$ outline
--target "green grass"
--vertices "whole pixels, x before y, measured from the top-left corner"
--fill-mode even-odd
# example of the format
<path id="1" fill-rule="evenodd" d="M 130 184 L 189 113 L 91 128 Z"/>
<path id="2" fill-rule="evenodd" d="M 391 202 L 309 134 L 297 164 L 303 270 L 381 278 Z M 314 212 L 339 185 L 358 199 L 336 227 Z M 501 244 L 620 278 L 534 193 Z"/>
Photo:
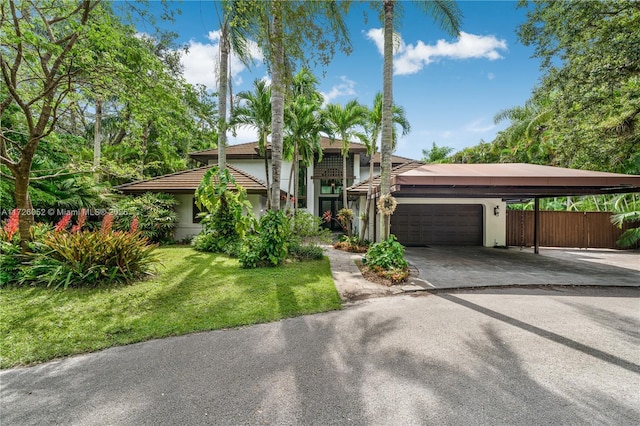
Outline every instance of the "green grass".
<path id="1" fill-rule="evenodd" d="M 272 321 L 304 314 L 340 309 L 341 303 L 331 275 L 328 259 L 288 264 L 276 268 L 240 269 L 237 260 L 222 255 L 197 252 L 187 247 L 158 248 L 158 256 L 162 264 L 153 278 L 130 285 L 111 288 L 54 290 L 46 288 L 5 288 L 0 290 L 0 368 L 32 364 L 60 357 L 156 338 Z"/>

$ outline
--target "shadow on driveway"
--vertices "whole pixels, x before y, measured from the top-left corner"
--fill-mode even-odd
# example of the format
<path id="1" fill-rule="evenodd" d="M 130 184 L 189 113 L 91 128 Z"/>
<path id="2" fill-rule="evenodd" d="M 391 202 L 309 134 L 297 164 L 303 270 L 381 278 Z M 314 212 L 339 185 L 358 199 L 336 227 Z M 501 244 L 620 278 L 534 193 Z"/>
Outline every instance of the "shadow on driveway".
<path id="1" fill-rule="evenodd" d="M 507 249 L 479 247 L 406 247 L 405 256 L 415 274 L 410 280 L 415 284 L 428 289 L 440 289 L 518 285 L 587 285 L 610 286 L 640 286 L 640 255 L 638 251 L 624 252 L 611 250 L 541 249 L 540 255 L 536 255 L 529 249 L 511 248 Z"/>

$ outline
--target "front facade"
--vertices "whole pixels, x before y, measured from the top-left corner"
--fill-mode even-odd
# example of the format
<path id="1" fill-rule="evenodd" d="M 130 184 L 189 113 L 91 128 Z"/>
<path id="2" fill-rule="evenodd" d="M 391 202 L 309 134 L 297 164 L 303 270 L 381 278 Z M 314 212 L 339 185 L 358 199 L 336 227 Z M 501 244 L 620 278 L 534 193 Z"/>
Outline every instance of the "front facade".
<path id="1" fill-rule="evenodd" d="M 423 164 L 407 158 L 393 156 L 391 191 L 398 204 L 391 218 L 391 231 L 403 245 L 410 246 L 446 245 L 500 247 L 507 245 L 506 212 L 508 202 L 550 196 L 627 192 L 640 192 L 640 177 L 524 164 Z M 299 167 L 299 194 L 293 194 L 292 162 L 283 161 L 280 186 L 283 201 L 291 193 L 300 208 L 320 217 L 329 210 L 334 218 L 342 206 L 342 170 L 341 141 L 322 138 L 323 155 L 307 167 Z M 197 216 L 194 193 L 206 171 L 218 163 L 217 149 L 192 153 L 191 157 L 202 163 L 203 167 L 119 186 L 123 193 L 164 192 L 174 194 L 179 202 L 177 209 L 179 222 L 175 235 L 176 241 L 195 236 L 201 229 Z M 347 167 L 348 207 L 354 211 L 354 236 L 363 224 L 359 218 L 366 209 L 369 184 L 370 167 L 373 163 L 372 194 L 370 198 L 366 240 L 380 241 L 381 217 L 376 211 L 380 182 L 379 155 L 367 156 L 365 145 L 351 142 L 349 147 Z M 228 168 L 238 183 L 246 189 L 256 217 L 261 216 L 266 209 L 267 201 L 266 173 L 272 172 L 268 149 L 265 168 L 265 158 L 259 154 L 258 142 L 228 146 L 226 151 Z"/>

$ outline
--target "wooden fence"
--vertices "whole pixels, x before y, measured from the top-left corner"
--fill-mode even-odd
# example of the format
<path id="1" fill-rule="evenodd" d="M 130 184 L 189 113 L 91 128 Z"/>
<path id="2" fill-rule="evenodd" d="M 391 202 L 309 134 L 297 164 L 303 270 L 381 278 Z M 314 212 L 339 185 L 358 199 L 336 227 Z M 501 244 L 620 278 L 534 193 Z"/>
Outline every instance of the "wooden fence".
<path id="1" fill-rule="evenodd" d="M 579 212 L 557 211 L 539 211 L 539 245 L 549 247 L 598 248 L 606 248 L 619 249 L 615 242 L 625 230 L 639 225 L 625 224 L 621 229 L 610 222 L 611 212 Z M 534 211 L 525 211 L 507 210 L 507 246 L 534 246 Z"/>

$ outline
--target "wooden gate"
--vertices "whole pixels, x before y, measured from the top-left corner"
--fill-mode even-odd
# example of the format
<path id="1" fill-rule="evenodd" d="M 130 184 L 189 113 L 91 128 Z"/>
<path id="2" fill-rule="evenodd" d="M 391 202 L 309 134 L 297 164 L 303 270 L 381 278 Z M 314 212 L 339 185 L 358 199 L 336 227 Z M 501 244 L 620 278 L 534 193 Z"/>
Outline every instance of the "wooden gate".
<path id="1" fill-rule="evenodd" d="M 613 213 L 605 212 L 579 212 L 557 211 L 539 211 L 539 245 L 549 247 L 598 248 L 606 248 L 619 249 L 615 242 L 625 230 L 637 226 L 627 223 L 621 229 L 609 222 Z M 507 246 L 534 246 L 534 211 L 507 210 Z"/>

